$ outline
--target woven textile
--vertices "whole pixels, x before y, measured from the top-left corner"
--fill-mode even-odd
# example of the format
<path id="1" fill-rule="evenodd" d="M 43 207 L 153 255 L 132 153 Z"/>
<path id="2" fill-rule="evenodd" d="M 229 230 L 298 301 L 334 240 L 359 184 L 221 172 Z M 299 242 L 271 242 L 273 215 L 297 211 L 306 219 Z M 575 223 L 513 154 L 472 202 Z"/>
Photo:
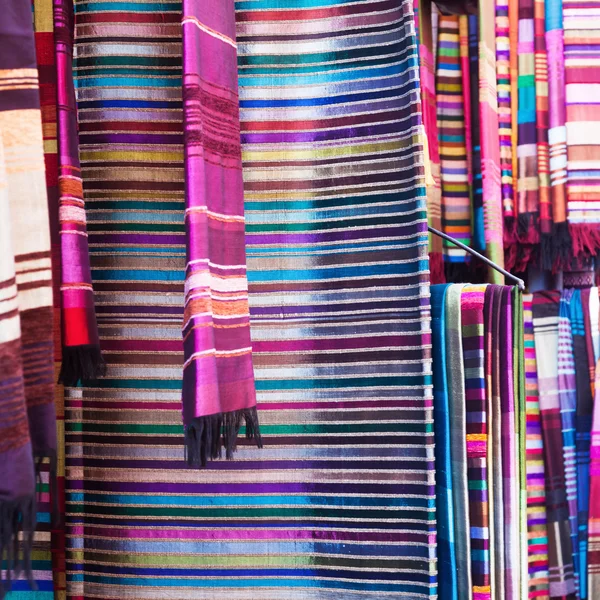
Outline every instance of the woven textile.
<path id="1" fill-rule="evenodd" d="M 570 322 L 572 335 L 573 351 L 576 380 L 575 442 L 577 481 L 577 549 L 578 571 L 581 575 L 579 583 L 579 595 L 582 600 L 588 598 L 587 589 L 587 559 L 589 491 L 590 449 L 590 439 L 593 403 L 592 391 L 590 385 L 590 371 L 587 354 L 584 313 L 580 290 L 574 290 L 570 305 Z"/>
<path id="2" fill-rule="evenodd" d="M 518 226 L 519 238 L 523 244 L 531 245 L 539 242 L 539 233 L 537 225 L 539 217 L 539 188 L 537 156 L 536 109 L 535 65 L 534 40 L 534 0 L 524 0 L 519 2 L 518 79 L 518 145 L 516 150 L 518 159 L 518 178 L 517 183 L 518 205 Z"/>
<path id="3" fill-rule="evenodd" d="M 53 351 L 51 257 L 40 104 L 31 1 L 3 3 L 0 24 L 0 409 L 2 416 L 0 423 L 0 560 L 3 564 L 3 579 L 11 580 L 13 572 L 24 572 L 28 581 L 47 576 L 47 561 L 36 563 L 36 573 L 32 572 L 33 531 L 36 521 L 35 496 L 36 488 L 34 462 L 56 454 L 56 429 L 53 396 Z M 34 557 L 38 558 L 40 537 L 38 535 Z M 3 580 L 0 584 L 0 597 L 6 592 Z M 27 584 L 19 582 L 17 586 L 24 589 Z"/>
<path id="4" fill-rule="evenodd" d="M 592 287 L 590 290 L 589 312 L 590 316 L 590 325 L 594 355 L 594 360 L 597 362 L 600 358 L 600 326 L 599 322 L 600 316 L 600 304 L 599 287 Z"/>
<path id="5" fill-rule="evenodd" d="M 453 348 L 452 352 L 447 352 L 448 397 L 449 403 L 452 474 L 452 483 L 455 517 L 455 538 L 458 598 L 473 599 L 473 592 L 470 560 L 471 556 L 470 525 L 468 487 L 466 434 L 465 375 L 463 361 L 461 303 L 463 284 L 452 284 L 448 289 L 446 295 L 446 343 L 448 349 Z"/>
<path id="6" fill-rule="evenodd" d="M 456 553 L 454 538 L 454 506 L 452 476 L 452 457 L 447 356 L 456 350 L 446 344 L 446 301 L 447 285 L 438 285 L 431 287 L 433 367 L 435 440 L 436 478 L 437 550 L 439 590 L 438 592 L 440 600 L 458 600 Z"/>
<path id="7" fill-rule="evenodd" d="M 486 255 L 499 266 L 504 265 L 502 200 L 499 127 L 496 70 L 495 3 L 490 0 L 481 0 L 479 7 L 479 105 L 482 180 Z M 489 270 L 488 277 L 492 283 L 503 283 L 503 277 L 497 270 Z"/>
<path id="8" fill-rule="evenodd" d="M 162 599 L 167 595 L 196 600 L 288 599 L 294 595 L 321 600 L 390 596 L 425 598 L 435 595 L 435 534 L 432 402 L 430 383 L 426 223 L 416 47 L 410 3 L 385 4 L 296 1 L 286 10 L 271 0 L 237 3 L 237 43 L 244 170 L 246 238 L 254 368 L 264 450 L 240 440 L 235 462 L 212 461 L 204 471 L 189 470 L 181 458 L 181 372 L 184 361 L 180 332 L 184 299 L 185 248 L 180 6 L 177 2 L 76 3 L 76 76 L 81 134 L 81 154 L 94 286 L 101 344 L 108 367 L 106 379 L 67 393 L 69 597 Z M 225 44 L 234 38 L 232 30 L 218 30 L 210 19 L 233 10 L 233 2 L 219 2 L 203 27 Z"/>
<path id="9" fill-rule="evenodd" d="M 104 365 L 100 352 L 91 278 L 85 207 L 79 158 L 78 128 L 73 81 L 73 0 L 54 0 L 55 54 L 57 85 L 57 122 L 59 210 L 59 225 L 61 249 L 61 288 L 63 360 L 60 378 L 66 385 L 75 385 L 83 379 L 92 380 L 104 373 Z"/>
<path id="10" fill-rule="evenodd" d="M 573 558 L 565 479 L 562 431 L 558 376 L 558 353 L 559 343 L 558 323 L 560 294 L 556 292 L 542 292 L 534 294 L 533 302 L 533 322 L 538 375 L 538 383 L 546 475 L 546 502 L 548 525 L 549 571 L 549 582 L 550 598 L 575 600 L 575 585 L 573 569 Z"/>
<path id="11" fill-rule="evenodd" d="M 525 367 L 526 387 L 526 449 L 527 493 L 528 599 L 549 599 L 549 577 L 548 538 L 546 504 L 544 451 L 537 370 L 537 361 L 534 335 L 532 306 L 533 296 L 529 294 L 523 297 Z"/>
<path id="12" fill-rule="evenodd" d="M 428 152 L 431 176 L 431 180 L 427 182 L 427 211 L 429 224 L 438 230 L 442 230 L 442 215 L 439 148 L 437 122 L 435 78 L 435 58 L 436 42 L 433 35 L 432 14 L 433 7 L 431 0 L 422 0 L 419 4 L 419 8 L 417 29 L 419 37 L 419 54 L 422 110 L 423 125 L 428 146 Z M 430 280 L 432 284 L 444 283 L 445 279 L 443 264 L 443 239 L 436 235 L 429 234 L 429 243 Z"/>
<path id="13" fill-rule="evenodd" d="M 564 0 L 564 53 L 565 77 L 567 168 L 567 206 L 569 227 L 575 256 L 582 258 L 597 254 L 600 247 L 600 171 L 597 166 L 600 153 L 600 95 L 598 89 L 600 78 L 600 1 Z"/>
<path id="14" fill-rule="evenodd" d="M 466 432 L 467 460 L 467 473 L 469 485 L 469 502 L 472 582 L 473 598 L 479 600 L 491 598 L 489 528 L 489 501 L 487 457 L 488 449 L 488 418 L 485 377 L 484 342 L 484 303 L 486 285 L 476 286 L 468 285 L 463 288 L 461 299 L 461 318 L 463 359 L 465 376 Z"/>
<path id="15" fill-rule="evenodd" d="M 569 256 L 572 250 L 566 219 L 566 196 L 567 162 L 565 114 L 565 78 L 563 36 L 563 0 L 546 0 L 546 43 L 548 66 L 549 96 L 549 128 L 548 132 L 549 144 L 551 196 L 552 204 L 553 231 L 550 248 L 542 247 L 542 264 L 560 264 Z"/>
<path id="16" fill-rule="evenodd" d="M 442 197 L 442 222 L 444 232 L 467 245 L 471 245 L 472 238 L 470 196 L 465 128 L 465 121 L 460 53 L 459 26 L 459 16 L 440 15 L 439 20 L 436 74 L 436 94 Z M 444 259 L 448 262 L 466 262 L 469 256 L 465 251 L 448 242 L 444 242 Z"/>
<path id="17" fill-rule="evenodd" d="M 588 598 L 596 598 L 600 592 L 600 361 L 596 365 L 595 393 L 591 439 L 591 449 L 590 453 L 591 459 L 590 469 L 589 526 L 588 569 Z"/>
<path id="18" fill-rule="evenodd" d="M 256 396 L 251 351 L 248 294 L 245 259 L 243 203 L 236 44 L 235 39 L 235 14 L 231 4 L 215 0 L 183 0 L 183 90 L 185 131 L 186 231 L 187 249 L 183 333 L 184 355 L 183 390 L 183 420 L 185 425 L 188 463 L 205 466 L 207 460 L 221 456 L 221 445 L 225 446 L 226 458 L 232 458 L 241 424 L 245 421 L 246 436 L 261 445 L 256 408 Z"/>
<path id="19" fill-rule="evenodd" d="M 575 439 L 576 383 L 572 333 L 570 321 L 570 305 L 574 291 L 570 289 L 562 292 L 560 301 L 558 325 L 558 390 L 560 406 L 563 443 L 564 468 L 570 527 L 576 590 L 578 587 L 579 562 L 577 556 L 578 539 L 577 496 L 577 483 Z"/>
<path id="20" fill-rule="evenodd" d="M 496 60 L 498 107 L 501 179 L 502 183 L 502 206 L 504 218 L 504 243 L 514 241 L 513 232 L 515 221 L 515 211 L 513 194 L 512 145 L 511 79 L 510 64 L 511 47 L 510 40 L 509 0 L 498 0 L 496 4 L 495 26 L 496 30 Z"/>

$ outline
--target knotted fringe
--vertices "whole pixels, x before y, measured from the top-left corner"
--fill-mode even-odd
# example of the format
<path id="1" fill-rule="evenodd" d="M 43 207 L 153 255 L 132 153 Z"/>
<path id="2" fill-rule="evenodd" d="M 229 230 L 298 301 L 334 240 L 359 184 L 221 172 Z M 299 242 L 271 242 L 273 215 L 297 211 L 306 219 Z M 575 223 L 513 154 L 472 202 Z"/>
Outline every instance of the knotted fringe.
<path id="1" fill-rule="evenodd" d="M 538 244 L 540 241 L 539 226 L 539 214 L 536 212 L 532 212 L 528 213 L 518 214 L 516 226 L 516 237 L 520 244 L 531 245 Z"/>
<path id="2" fill-rule="evenodd" d="M 540 265 L 541 269 L 546 270 L 552 270 L 554 262 L 553 253 L 553 238 L 552 234 L 547 234 L 545 233 L 541 235 L 540 244 Z"/>
<path id="3" fill-rule="evenodd" d="M 560 270 L 570 263 L 573 256 L 573 246 L 568 223 L 566 221 L 554 224 L 552 236 L 552 270 L 555 271 Z"/>
<path id="4" fill-rule="evenodd" d="M 230 412 L 194 418 L 187 426 L 185 432 L 185 459 L 189 466 L 205 467 L 208 461 L 221 458 L 223 446 L 225 448 L 226 459 L 231 460 L 236 449 L 239 432 L 243 419 L 245 422 L 247 439 L 254 440 L 259 448 L 263 446 L 260 432 L 256 407 L 246 409 L 242 409 Z"/>
<path id="5" fill-rule="evenodd" d="M 4 566 L 4 570 L 0 572 L 0 600 L 4 598 L 11 588 L 12 578 L 17 579 L 24 573 L 32 590 L 37 590 L 33 576 L 31 558 L 36 521 L 36 505 L 35 494 L 12 501 L 0 501 L 0 564 Z"/>
<path id="6" fill-rule="evenodd" d="M 588 258 L 592 256 L 596 256 L 600 250 L 600 223 L 596 224 L 581 223 L 569 224 L 569 232 L 572 243 L 573 255 L 577 258 Z"/>
<path id="7" fill-rule="evenodd" d="M 63 346 L 62 357 L 62 364 L 58 382 L 69 387 L 77 386 L 80 382 L 89 381 L 95 381 L 100 377 L 105 376 L 106 368 L 99 346 L 85 345 L 87 346 L 75 346 L 71 347 Z"/>

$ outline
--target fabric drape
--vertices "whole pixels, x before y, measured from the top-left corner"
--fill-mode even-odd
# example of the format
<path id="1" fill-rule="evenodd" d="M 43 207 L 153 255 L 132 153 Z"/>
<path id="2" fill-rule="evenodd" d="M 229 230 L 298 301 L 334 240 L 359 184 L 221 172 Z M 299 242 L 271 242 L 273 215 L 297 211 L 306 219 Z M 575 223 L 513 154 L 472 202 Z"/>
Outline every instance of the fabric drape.
<path id="1" fill-rule="evenodd" d="M 56 460 L 56 427 L 53 397 L 54 369 L 53 364 L 52 293 L 51 251 L 44 165 L 40 103 L 31 6 L 31 1 L 2 2 L 0 25 L 0 409 L 2 416 L 0 428 L 0 560 L 4 561 L 4 576 L 9 583 L 13 574 L 25 573 L 27 579 L 33 580 L 31 554 L 36 517 L 36 467 L 44 457 Z M 0 596 L 7 590 L 2 581 Z"/>
<path id="2" fill-rule="evenodd" d="M 595 598 L 600 592 L 600 361 L 596 365 L 595 394 L 594 407 L 591 436 L 590 490 L 589 505 L 590 509 L 588 526 L 589 536 L 588 559 L 588 597 Z"/>

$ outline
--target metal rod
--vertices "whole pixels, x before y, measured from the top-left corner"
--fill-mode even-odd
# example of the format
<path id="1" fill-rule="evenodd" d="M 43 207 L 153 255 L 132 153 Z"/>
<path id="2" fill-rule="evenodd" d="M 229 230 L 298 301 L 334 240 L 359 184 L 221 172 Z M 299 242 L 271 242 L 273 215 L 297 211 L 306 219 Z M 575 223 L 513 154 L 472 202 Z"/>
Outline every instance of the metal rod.
<path id="1" fill-rule="evenodd" d="M 478 258 L 485 263 L 511 280 L 515 282 L 521 291 L 525 291 L 525 281 L 519 278 L 507 271 L 483 255 L 468 246 L 446 234 L 428 225 L 428 230 L 432 233 L 459 247 L 474 256 Z"/>

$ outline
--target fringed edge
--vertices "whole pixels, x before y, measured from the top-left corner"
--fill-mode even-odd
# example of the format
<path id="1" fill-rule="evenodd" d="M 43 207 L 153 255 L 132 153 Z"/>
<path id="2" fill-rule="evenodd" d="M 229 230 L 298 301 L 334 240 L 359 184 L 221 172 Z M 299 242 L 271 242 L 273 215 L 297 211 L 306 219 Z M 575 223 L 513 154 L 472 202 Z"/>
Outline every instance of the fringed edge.
<path id="1" fill-rule="evenodd" d="M 100 348 L 94 345 L 86 345 L 82 346 L 63 346 L 62 355 L 62 363 L 59 378 L 59 383 L 71 387 L 77 386 L 79 383 L 87 381 L 95 381 L 106 374 L 106 365 L 103 359 Z"/>
<path id="2" fill-rule="evenodd" d="M 519 243 L 523 245 L 534 245 L 540 243 L 540 234 L 538 226 L 539 220 L 539 215 L 536 211 L 531 213 L 523 213 L 518 215 L 516 226 L 516 237 Z"/>
<path id="3" fill-rule="evenodd" d="M 443 255 L 438 252 L 432 252 L 429 254 L 429 258 L 430 280 L 431 284 L 438 284 L 445 283 L 446 279 L 444 271 L 444 266 Z"/>
<path id="4" fill-rule="evenodd" d="M 237 448 L 238 435 L 243 421 L 245 422 L 247 439 L 256 441 L 257 447 L 263 448 L 256 407 L 194 418 L 185 428 L 185 459 L 188 465 L 194 467 L 205 467 L 208 461 L 221 458 L 223 446 L 225 449 L 226 459 L 231 460 Z"/>
<path id="5" fill-rule="evenodd" d="M 572 243 L 573 255 L 577 258 L 588 258 L 597 255 L 600 250 L 600 223 L 596 224 L 580 223 L 569 224 L 569 232 Z"/>
<path id="6" fill-rule="evenodd" d="M 552 240 L 552 270 L 555 272 L 563 268 L 570 263 L 573 257 L 573 243 L 572 241 L 568 223 L 566 221 L 558 223 L 555 223 L 553 227 Z"/>
<path id="7" fill-rule="evenodd" d="M 19 578 L 23 573 L 27 579 L 32 590 L 37 590 L 33 576 L 31 558 L 36 522 L 36 503 L 35 494 L 12 501 L 0 501 L 0 563 L 5 563 L 5 569 L 0 572 L 0 600 L 4 598 L 5 594 L 11 590 L 12 580 Z"/>
<path id="8" fill-rule="evenodd" d="M 553 269 L 554 262 L 553 247 L 553 238 L 552 234 L 541 233 L 540 248 L 540 254 L 539 265 L 541 269 L 549 271 Z"/>

